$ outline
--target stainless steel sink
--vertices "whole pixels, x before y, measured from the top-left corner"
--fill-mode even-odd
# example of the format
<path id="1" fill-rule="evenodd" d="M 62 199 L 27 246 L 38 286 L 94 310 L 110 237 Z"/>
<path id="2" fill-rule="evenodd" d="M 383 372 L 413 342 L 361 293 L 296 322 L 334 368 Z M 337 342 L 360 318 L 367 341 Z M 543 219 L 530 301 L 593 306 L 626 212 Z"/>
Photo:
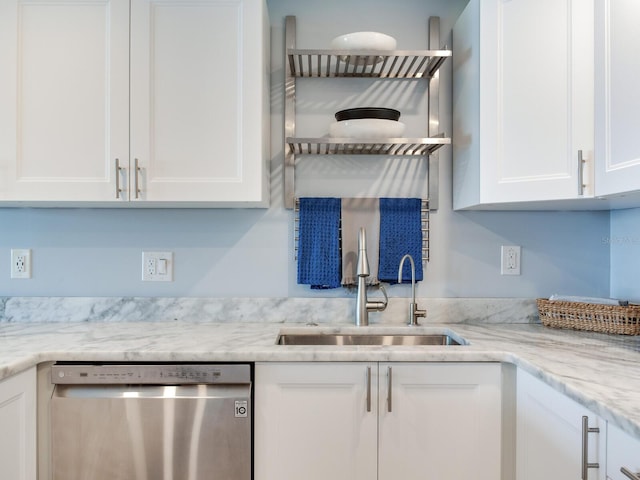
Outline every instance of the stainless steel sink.
<path id="1" fill-rule="evenodd" d="M 280 345 L 304 345 L 311 346 L 315 345 L 346 346 L 380 346 L 384 345 L 393 346 L 426 346 L 449 345 L 464 345 L 465 342 L 446 334 L 351 334 L 319 333 L 309 334 L 305 333 L 295 334 L 291 333 L 289 334 L 280 334 L 277 343 Z"/>

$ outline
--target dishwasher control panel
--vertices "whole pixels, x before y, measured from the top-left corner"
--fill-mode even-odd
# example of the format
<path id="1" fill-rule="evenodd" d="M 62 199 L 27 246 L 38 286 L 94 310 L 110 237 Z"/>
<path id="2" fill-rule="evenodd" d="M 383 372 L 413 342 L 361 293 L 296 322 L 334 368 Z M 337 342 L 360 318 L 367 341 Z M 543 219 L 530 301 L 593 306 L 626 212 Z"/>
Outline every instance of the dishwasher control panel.
<path id="1" fill-rule="evenodd" d="M 52 366 L 51 380 L 53 384 L 143 384 L 166 385 L 201 384 L 244 384 L 251 383 L 250 364 L 105 364 L 56 364 Z"/>

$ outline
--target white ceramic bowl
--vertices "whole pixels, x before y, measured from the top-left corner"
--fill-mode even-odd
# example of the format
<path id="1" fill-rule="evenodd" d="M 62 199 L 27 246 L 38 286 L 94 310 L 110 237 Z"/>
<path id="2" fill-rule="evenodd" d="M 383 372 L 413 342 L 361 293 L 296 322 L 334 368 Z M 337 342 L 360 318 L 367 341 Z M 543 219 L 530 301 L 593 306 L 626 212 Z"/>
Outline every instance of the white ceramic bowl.
<path id="1" fill-rule="evenodd" d="M 383 119 L 373 119 L 367 118 L 365 119 L 357 119 L 347 120 L 331 123 L 329 129 L 329 136 L 336 138 L 375 139 L 379 139 L 401 137 L 405 129 L 405 124 L 398 121 Z"/>
<path id="2" fill-rule="evenodd" d="M 336 37 L 331 41 L 331 48 L 338 50 L 395 50 L 397 44 L 396 39 L 383 33 L 364 31 L 366 32 L 356 32 Z"/>

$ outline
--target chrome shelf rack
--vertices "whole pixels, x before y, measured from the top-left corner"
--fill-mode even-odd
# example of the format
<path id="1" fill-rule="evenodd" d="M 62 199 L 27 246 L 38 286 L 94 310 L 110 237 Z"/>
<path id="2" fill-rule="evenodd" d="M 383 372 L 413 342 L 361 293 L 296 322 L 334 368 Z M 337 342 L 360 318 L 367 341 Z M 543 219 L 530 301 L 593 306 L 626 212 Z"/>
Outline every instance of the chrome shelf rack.
<path id="1" fill-rule="evenodd" d="M 451 56 L 451 50 L 399 51 L 394 51 L 383 54 L 378 51 L 371 51 L 365 50 L 354 52 L 354 50 L 302 50 L 288 49 L 287 54 L 290 74 L 295 77 L 320 77 L 324 78 L 339 77 L 416 79 L 421 78 L 432 78 L 447 58 Z"/>
<path id="2" fill-rule="evenodd" d="M 293 138 L 287 137 L 287 144 L 295 155 L 307 154 L 316 155 L 376 155 L 399 156 L 423 156 L 430 155 L 442 146 L 450 143 L 450 139 L 442 137 L 426 138 L 390 138 L 371 140 L 352 139 L 346 138 Z"/>
<path id="3" fill-rule="evenodd" d="M 296 49 L 296 16 L 287 16 L 285 27 L 285 61 L 287 65 L 285 83 L 285 110 L 284 114 L 285 130 L 284 200 L 285 208 L 293 209 L 295 205 L 295 167 L 297 155 L 371 155 L 427 157 L 429 161 L 428 172 L 429 193 L 428 204 L 430 210 L 438 210 L 438 186 L 439 168 L 437 150 L 443 146 L 451 144 L 451 139 L 437 131 L 439 127 L 439 68 L 452 54 L 451 50 L 440 48 L 440 17 L 429 17 L 429 50 L 405 51 L 337 50 L 308 50 Z M 295 110 L 296 78 L 327 78 L 346 77 L 390 79 L 423 79 L 428 82 L 428 108 L 429 114 L 426 138 L 392 138 L 369 140 L 345 138 L 299 138 L 295 136 Z"/>

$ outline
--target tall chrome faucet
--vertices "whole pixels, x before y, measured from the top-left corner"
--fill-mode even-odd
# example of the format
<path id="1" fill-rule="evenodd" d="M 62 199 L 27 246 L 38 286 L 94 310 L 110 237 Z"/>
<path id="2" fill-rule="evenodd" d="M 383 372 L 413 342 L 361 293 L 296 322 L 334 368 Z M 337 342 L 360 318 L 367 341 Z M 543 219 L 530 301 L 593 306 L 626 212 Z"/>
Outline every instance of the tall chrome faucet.
<path id="1" fill-rule="evenodd" d="M 358 326 L 368 326 L 368 313 L 371 311 L 383 311 L 387 308 L 388 298 L 385 289 L 381 284 L 380 287 L 385 297 L 384 301 L 370 301 L 367 299 L 366 284 L 366 279 L 370 274 L 369 264 L 366 247 L 366 232 L 364 228 L 360 228 L 358 240 L 358 253 L 356 274 L 358 278 L 357 294 L 356 315 L 355 324 Z"/>
<path id="2" fill-rule="evenodd" d="M 409 308 L 409 314 L 408 325 L 413 326 L 419 325 L 418 320 L 419 317 L 426 317 L 426 310 L 419 310 L 415 298 L 415 264 L 413 259 L 411 255 L 407 254 L 402 257 L 399 267 L 398 274 L 398 283 L 401 284 L 402 282 L 402 274 L 404 262 L 407 258 L 409 259 L 411 266 L 412 299 Z"/>

